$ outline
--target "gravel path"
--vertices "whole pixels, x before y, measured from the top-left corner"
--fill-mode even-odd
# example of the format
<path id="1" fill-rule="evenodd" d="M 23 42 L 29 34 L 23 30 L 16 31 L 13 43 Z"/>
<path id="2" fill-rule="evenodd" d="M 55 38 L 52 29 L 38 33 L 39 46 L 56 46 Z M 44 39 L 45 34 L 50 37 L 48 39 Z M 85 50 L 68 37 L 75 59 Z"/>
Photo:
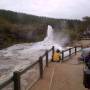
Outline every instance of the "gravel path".
<path id="1" fill-rule="evenodd" d="M 61 63 L 63 64 L 59 63 L 54 63 L 54 62 L 49 64 L 49 67 L 45 69 L 44 74 L 44 75 L 43 79 L 38 81 L 30 90 L 86 90 L 84 87 L 82 82 L 83 78 L 83 64 L 78 64 L 77 57 L 78 59 L 79 54 L 75 56 L 74 56 L 68 61 Z"/>

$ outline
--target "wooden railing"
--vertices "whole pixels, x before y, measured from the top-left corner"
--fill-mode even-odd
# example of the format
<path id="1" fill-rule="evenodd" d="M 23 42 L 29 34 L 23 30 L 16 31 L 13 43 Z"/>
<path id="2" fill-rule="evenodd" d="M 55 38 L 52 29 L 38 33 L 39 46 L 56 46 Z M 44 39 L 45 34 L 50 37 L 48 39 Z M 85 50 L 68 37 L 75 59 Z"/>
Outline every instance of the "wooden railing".
<path id="1" fill-rule="evenodd" d="M 78 51 L 79 51 L 84 47 L 80 46 L 75 46 L 75 47 L 67 49 L 62 51 L 62 61 L 63 61 L 70 58 L 72 55 L 76 55 Z"/>
<path id="2" fill-rule="evenodd" d="M 22 86 L 23 87 L 21 83 L 22 83 L 21 80 L 22 75 L 26 73 L 30 70 L 35 66 L 38 64 L 39 68 L 39 75 L 40 75 L 37 79 L 37 80 L 35 80 L 33 84 L 29 85 L 30 87 L 28 88 L 30 88 L 40 79 L 44 78 L 43 77 L 44 70 L 43 67 L 44 67 L 43 62 L 43 58 L 47 57 L 46 58 L 45 60 L 46 62 L 45 61 L 46 65 L 44 66 L 48 67 L 49 62 L 52 61 L 52 57 L 54 53 L 55 50 L 54 45 L 50 50 L 46 50 L 46 52 L 41 56 L 39 58 L 36 62 L 31 65 L 28 66 L 24 69 L 17 71 L 13 72 L 13 76 L 9 78 L 9 79 L 5 81 L 0 84 L 0 90 L 4 89 L 2 88 L 7 88 L 4 90 L 9 90 L 7 87 L 9 84 L 13 83 L 13 85 L 12 89 L 9 89 L 12 90 L 22 90 Z M 75 46 L 77 47 L 66 49 L 68 50 L 63 50 L 61 53 L 62 57 L 62 61 L 64 61 L 66 57 L 71 57 L 74 53 L 76 56 L 77 51 L 81 50 L 82 47 L 80 46 Z M 51 58 L 49 58 L 50 52 L 52 53 Z M 68 53 L 65 57 L 65 52 L 69 52 Z M 78 49 L 79 48 L 81 49 Z"/>
<path id="3" fill-rule="evenodd" d="M 45 54 L 39 57 L 39 60 L 36 61 L 35 63 L 32 64 L 32 65 L 28 66 L 24 69 L 23 70 L 15 71 L 15 72 L 13 72 L 13 76 L 1 83 L 0 83 L 0 90 L 1 90 L 6 87 L 6 90 L 9 90 L 7 87 L 10 84 L 13 83 L 13 87 L 12 87 L 13 89 L 12 90 L 21 90 L 21 87 L 23 87 L 21 86 L 21 76 L 24 74 L 29 70 L 32 69 L 37 63 L 39 67 L 39 71 L 41 71 L 39 72 L 40 75 L 37 80 L 39 80 L 40 78 L 43 78 L 43 58 L 46 57 L 46 66 L 48 67 L 49 58 L 48 58 L 49 52 L 52 52 L 52 55 L 53 55 L 54 52 L 54 47 L 52 47 L 51 49 L 46 51 Z M 52 56 L 51 56 L 52 57 Z M 10 90 L 11 90 L 11 89 Z"/>

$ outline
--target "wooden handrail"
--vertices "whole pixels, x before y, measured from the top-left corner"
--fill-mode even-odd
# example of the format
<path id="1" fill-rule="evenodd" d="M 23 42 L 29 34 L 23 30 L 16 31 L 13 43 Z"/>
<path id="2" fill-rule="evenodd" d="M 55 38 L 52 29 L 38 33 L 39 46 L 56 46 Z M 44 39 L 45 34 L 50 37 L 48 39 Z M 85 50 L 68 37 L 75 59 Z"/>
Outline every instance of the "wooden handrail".
<path id="1" fill-rule="evenodd" d="M 13 76 L 11 77 L 7 80 L 0 84 L 0 90 L 5 87 L 9 84 L 13 82 Z"/>
<path id="2" fill-rule="evenodd" d="M 81 47 L 82 50 L 82 46 L 75 46 L 75 47 L 67 49 L 68 50 L 63 50 L 62 53 L 62 60 L 63 62 L 64 58 L 68 57 L 72 57 L 70 56 L 75 53 L 75 56 L 78 51 L 77 50 L 78 47 Z M 66 56 L 64 56 L 64 52 L 68 52 L 67 51 L 70 53 Z M 73 49 L 76 51 L 71 53 L 72 48 Z"/>
<path id="3" fill-rule="evenodd" d="M 39 63 L 39 60 L 38 60 L 32 64 L 28 66 L 24 69 L 22 70 L 23 69 L 19 70 L 21 76 L 23 74 L 28 70 L 34 66 Z"/>

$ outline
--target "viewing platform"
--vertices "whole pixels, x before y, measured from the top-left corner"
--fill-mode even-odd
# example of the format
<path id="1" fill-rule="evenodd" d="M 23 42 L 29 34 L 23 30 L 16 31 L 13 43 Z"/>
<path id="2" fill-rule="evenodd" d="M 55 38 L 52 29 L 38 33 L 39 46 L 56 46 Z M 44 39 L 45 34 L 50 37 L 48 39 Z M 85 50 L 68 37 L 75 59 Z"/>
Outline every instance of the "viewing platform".
<path id="1" fill-rule="evenodd" d="M 13 72 L 13 76 L 12 76 L 6 80 L 1 83 L 0 84 L 0 90 L 86 90 L 83 85 L 83 68 L 84 64 L 82 63 L 78 63 L 78 58 L 80 55 L 80 50 L 82 50 L 82 46 L 74 46 L 76 47 L 69 48 L 65 50 L 62 50 L 61 53 L 62 59 L 61 57 L 61 62 L 53 62 L 51 61 L 55 50 L 55 47 L 53 47 L 49 50 L 45 50 L 47 51 L 41 56 L 40 56 L 38 60 L 31 65 L 28 66 L 24 69 L 22 69 L 18 71 Z"/>
<path id="2" fill-rule="evenodd" d="M 63 62 L 65 63 L 60 63 L 54 62 L 50 63 L 48 68 L 45 69 L 43 79 L 39 80 L 31 89 L 28 90 L 86 90 L 83 85 L 83 65 L 84 67 L 83 63 L 79 64 L 78 63 L 77 59 L 80 55 L 80 53 L 76 54 L 78 55 L 72 57 L 67 61 Z"/>

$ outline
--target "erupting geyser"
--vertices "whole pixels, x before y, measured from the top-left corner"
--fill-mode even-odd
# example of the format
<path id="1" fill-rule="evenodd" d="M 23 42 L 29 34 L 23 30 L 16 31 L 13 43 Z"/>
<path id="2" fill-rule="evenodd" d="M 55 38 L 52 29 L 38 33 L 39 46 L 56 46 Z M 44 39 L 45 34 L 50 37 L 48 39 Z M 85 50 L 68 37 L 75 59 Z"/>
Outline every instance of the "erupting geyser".
<path id="1" fill-rule="evenodd" d="M 0 50 L 0 73 L 1 77 L 3 75 L 5 75 L 11 72 L 11 73 L 16 70 L 21 68 L 22 67 L 27 66 L 28 63 L 29 65 L 35 61 L 38 60 L 39 57 L 44 53 L 45 53 L 46 50 L 52 48 L 50 47 L 55 46 L 55 48 L 57 48 L 61 50 L 62 50 L 62 46 L 61 48 L 60 45 L 55 43 L 54 40 L 53 30 L 51 26 L 49 24 L 48 26 L 47 35 L 44 40 L 40 42 L 34 43 L 30 44 L 32 43 L 17 44 L 2 50 Z"/>
<path id="2" fill-rule="evenodd" d="M 52 27 L 49 25 L 48 24 L 47 35 L 43 41 L 36 43 L 31 47 L 34 49 L 49 49 L 53 46 L 55 46 L 55 48 L 62 50 L 62 47 L 58 44 L 54 42 L 54 38 L 53 31 Z"/>

